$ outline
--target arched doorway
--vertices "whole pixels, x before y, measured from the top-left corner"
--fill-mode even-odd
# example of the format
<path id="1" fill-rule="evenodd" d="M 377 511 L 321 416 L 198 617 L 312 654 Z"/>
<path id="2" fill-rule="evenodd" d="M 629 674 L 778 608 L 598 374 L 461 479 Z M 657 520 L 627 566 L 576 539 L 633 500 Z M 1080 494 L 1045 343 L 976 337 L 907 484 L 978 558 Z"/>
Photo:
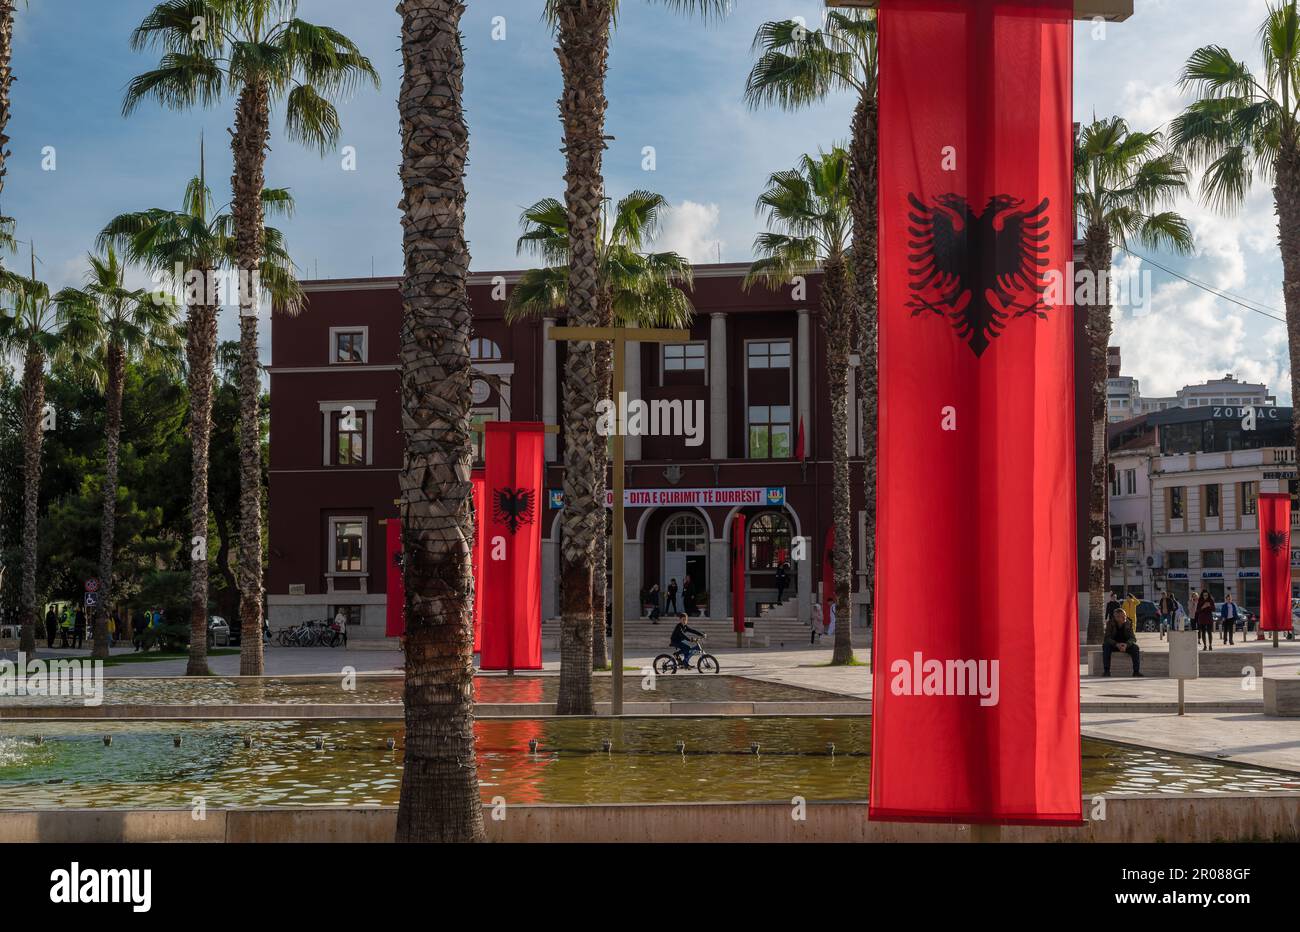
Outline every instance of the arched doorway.
<path id="1" fill-rule="evenodd" d="M 670 517 L 664 525 L 660 588 L 666 597 L 670 582 L 675 580 L 678 586 L 677 610 L 694 614 L 693 607 L 697 609 L 708 593 L 708 531 L 704 521 L 697 513 L 681 512 Z"/>
<path id="2" fill-rule="evenodd" d="M 750 520 L 747 527 L 748 544 L 746 557 L 750 588 L 754 590 L 771 590 L 775 594 L 778 568 L 784 563 L 787 567 L 787 583 L 785 592 L 787 596 L 797 591 L 797 573 L 791 561 L 791 553 L 794 537 L 794 530 L 788 516 L 782 512 L 766 511 L 757 515 Z"/>

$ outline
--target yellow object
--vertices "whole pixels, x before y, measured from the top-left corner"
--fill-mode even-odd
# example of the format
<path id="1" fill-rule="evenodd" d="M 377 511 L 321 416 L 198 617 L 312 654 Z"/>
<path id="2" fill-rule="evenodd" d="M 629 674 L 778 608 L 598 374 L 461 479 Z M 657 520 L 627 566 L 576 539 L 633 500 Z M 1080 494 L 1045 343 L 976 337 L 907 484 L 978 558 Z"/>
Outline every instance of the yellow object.
<path id="1" fill-rule="evenodd" d="M 1130 594 L 1121 604 L 1122 609 L 1127 617 L 1136 627 L 1137 615 L 1137 610 L 1140 600 Z"/>

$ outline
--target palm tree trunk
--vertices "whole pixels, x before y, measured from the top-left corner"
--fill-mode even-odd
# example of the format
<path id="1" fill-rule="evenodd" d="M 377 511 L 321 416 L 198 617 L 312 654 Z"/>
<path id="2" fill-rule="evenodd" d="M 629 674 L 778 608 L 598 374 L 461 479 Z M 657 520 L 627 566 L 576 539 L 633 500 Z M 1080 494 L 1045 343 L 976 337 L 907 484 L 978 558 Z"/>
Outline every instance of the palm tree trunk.
<path id="1" fill-rule="evenodd" d="M 264 83 L 251 83 L 240 93 L 232 142 L 234 158 L 233 213 L 240 286 L 239 420 L 240 424 L 240 527 L 239 574 L 241 634 L 240 675 L 259 676 L 265 672 L 261 633 L 263 576 L 261 511 L 262 481 L 260 397 L 262 393 L 258 349 L 258 271 L 261 265 L 264 217 L 261 195 L 264 185 L 265 155 L 269 139 L 269 91 Z"/>
<path id="2" fill-rule="evenodd" d="M 850 150 L 852 189 L 854 285 L 857 350 L 860 362 L 857 368 L 857 396 L 861 403 L 858 418 L 858 430 L 864 453 L 864 533 L 859 545 L 863 554 L 864 572 L 862 584 L 870 618 L 874 618 L 875 544 L 876 515 L 878 362 L 878 307 L 877 284 L 878 254 L 878 180 L 877 169 L 878 103 L 873 95 L 860 100 L 855 112 Z"/>
<path id="3" fill-rule="evenodd" d="M 458 25 L 466 7 L 457 0 L 401 0 L 404 75 L 399 103 L 403 143 L 402 165 L 405 268 L 402 344 L 402 395 L 405 453 L 401 482 L 406 594 L 405 758 L 396 836 L 398 842 L 483 841 L 484 832 L 474 747 L 472 545 L 475 531 L 470 474 L 472 447 L 470 429 L 472 316 L 466 287 L 470 258 L 464 234 L 465 188 L 468 136 L 462 106 L 464 60 Z"/>
<path id="4" fill-rule="evenodd" d="M 22 389 L 23 421 L 24 480 L 22 552 L 20 650 L 31 657 L 35 651 L 35 624 L 40 615 L 38 611 L 36 588 L 38 534 L 38 511 L 43 433 L 43 411 L 45 404 L 44 368 L 45 357 L 41 349 L 29 348 L 25 359 Z"/>
<path id="5" fill-rule="evenodd" d="M 100 603 L 93 616 L 93 657 L 102 659 L 110 656 L 106 614 L 112 611 L 114 550 L 117 486 L 125 369 L 125 353 L 118 343 L 110 343 L 107 352 L 105 456 L 105 472 L 102 486 L 103 508 L 99 562 Z"/>
<path id="6" fill-rule="evenodd" d="M 569 240 L 568 318 L 573 326 L 596 326 L 600 317 L 599 237 L 603 191 L 602 167 L 606 108 L 605 85 L 612 10 L 610 0 L 557 0 L 558 56 L 563 78 L 563 92 L 560 102 L 566 157 L 566 199 Z M 563 388 L 565 440 L 564 509 L 562 513 L 561 672 L 557 715 L 594 715 L 592 687 L 593 644 L 592 569 L 598 536 L 605 530 L 604 501 L 596 499 L 596 444 L 604 439 L 596 436 L 595 425 L 599 378 L 592 343 L 569 343 Z"/>
<path id="7" fill-rule="evenodd" d="M 1104 542 L 1106 558 L 1102 560 L 1091 559 L 1089 563 L 1089 609 L 1085 643 L 1093 645 L 1102 643 L 1105 625 L 1104 609 L 1110 564 L 1108 518 L 1108 454 L 1106 433 L 1107 423 L 1107 355 L 1112 329 L 1109 279 L 1112 259 L 1112 244 L 1106 226 L 1091 224 L 1085 232 L 1084 266 L 1094 285 L 1094 302 L 1080 307 L 1086 314 L 1091 382 L 1092 464 L 1089 480 L 1088 538 L 1090 550 L 1098 539 Z"/>
<path id="8" fill-rule="evenodd" d="M 217 307 L 193 304 L 189 309 L 187 329 L 187 380 L 190 399 L 191 485 L 190 513 L 191 581 L 191 633 L 186 676 L 205 676 L 210 674 L 207 659 L 207 619 L 209 595 L 209 567 L 207 551 L 209 522 L 208 510 L 209 450 L 211 437 L 214 370 L 217 335 Z M 214 272 L 207 268 L 204 280 Z"/>
<path id="9" fill-rule="evenodd" d="M 1276 168 L 1275 202 L 1278 216 L 1279 236 L 1284 273 L 1283 282 L 1289 352 L 1292 363 L 1290 370 L 1292 399 L 1300 399 L 1300 144 L 1292 133 L 1283 139 Z M 1293 400 L 1293 429 L 1296 445 L 1300 448 L 1300 400 Z"/>
<path id="10" fill-rule="evenodd" d="M 608 581 L 608 560 L 611 538 L 603 524 L 596 541 L 596 552 L 592 567 L 592 664 L 594 670 L 605 670 L 609 665 L 605 622 Z M 594 452 L 596 462 L 595 475 L 595 489 L 597 500 L 602 503 L 602 517 L 609 517 L 603 504 L 609 484 L 607 480 L 609 463 L 607 438 L 597 437 Z M 602 343 L 595 348 L 599 383 L 602 387 L 601 397 L 612 398 L 612 344 Z M 612 325 L 612 315 L 606 298 L 602 303 L 602 326 Z"/>
<path id="11" fill-rule="evenodd" d="M 849 353 L 851 340 L 848 272 L 843 255 L 828 257 L 824 264 L 821 309 L 822 321 L 828 338 L 828 384 L 831 406 L 832 454 L 832 515 L 835 531 L 835 538 L 832 556 L 836 609 L 836 628 L 832 665 L 850 664 L 853 660 L 851 591 L 852 555 L 851 502 L 848 454 L 848 399 Z"/>

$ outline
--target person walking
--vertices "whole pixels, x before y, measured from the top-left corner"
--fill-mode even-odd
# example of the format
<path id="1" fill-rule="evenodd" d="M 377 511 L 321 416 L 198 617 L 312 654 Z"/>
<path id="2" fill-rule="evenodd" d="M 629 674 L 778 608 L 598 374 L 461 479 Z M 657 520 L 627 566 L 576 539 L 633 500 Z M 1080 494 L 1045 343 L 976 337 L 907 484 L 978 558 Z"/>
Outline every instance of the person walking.
<path id="1" fill-rule="evenodd" d="M 1221 610 L 1222 644 L 1233 645 L 1236 622 L 1239 616 L 1239 611 L 1230 591 L 1226 597 Z"/>
<path id="2" fill-rule="evenodd" d="M 148 623 L 145 611 L 141 609 L 137 609 L 132 622 L 133 640 L 133 644 L 136 652 L 142 651 L 144 642 L 144 636 Z"/>
<path id="3" fill-rule="evenodd" d="M 656 582 L 651 585 L 646 600 L 649 610 L 649 618 L 653 624 L 658 624 L 660 616 L 660 585 Z"/>
<path id="4" fill-rule="evenodd" d="M 1208 590 L 1202 589 L 1194 615 L 1198 633 L 1198 640 L 1202 650 L 1213 650 L 1213 634 L 1215 610 L 1215 604 Z"/>
<path id="5" fill-rule="evenodd" d="M 342 646 L 346 648 L 348 643 L 347 624 L 347 615 L 342 607 L 339 608 L 334 619 L 334 623 L 341 635 L 342 639 Z"/>
<path id="6" fill-rule="evenodd" d="M 783 604 L 784 593 L 788 585 L 788 568 L 786 563 L 782 562 L 778 567 L 776 574 L 777 604 L 779 605 Z"/>
<path id="7" fill-rule="evenodd" d="M 1174 619 L 1177 609 L 1176 602 L 1168 592 L 1161 591 L 1157 604 L 1159 615 L 1159 625 L 1160 639 L 1164 641 L 1168 632 L 1172 630 Z"/>
<path id="8" fill-rule="evenodd" d="M 59 623 L 57 615 L 54 610 L 53 606 L 49 606 L 45 618 L 45 629 L 47 649 L 52 649 L 54 646 L 54 642 Z"/>
<path id="9" fill-rule="evenodd" d="M 668 586 L 664 608 L 664 614 L 677 614 L 678 610 L 677 597 L 678 589 L 678 585 L 675 578 L 671 578 Z"/>
<path id="10" fill-rule="evenodd" d="M 691 577 L 688 575 L 683 578 L 681 591 L 682 597 L 682 607 L 684 612 L 693 617 L 696 613 L 695 594 Z"/>
<path id="11" fill-rule="evenodd" d="M 76 612 L 73 629 L 73 645 L 74 649 L 81 649 L 84 644 L 87 624 L 87 620 L 85 612 L 83 608 L 79 607 Z"/>

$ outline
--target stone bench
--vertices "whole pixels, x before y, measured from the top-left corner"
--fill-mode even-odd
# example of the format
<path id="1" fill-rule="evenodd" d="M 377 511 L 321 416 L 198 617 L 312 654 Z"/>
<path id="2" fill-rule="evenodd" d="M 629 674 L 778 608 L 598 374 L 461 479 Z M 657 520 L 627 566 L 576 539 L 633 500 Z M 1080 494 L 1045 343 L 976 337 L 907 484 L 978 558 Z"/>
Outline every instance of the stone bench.
<path id="1" fill-rule="evenodd" d="M 1251 667 L 1257 676 L 1263 673 L 1264 654 L 1260 651 L 1216 651 L 1199 651 L 1199 675 L 1203 678 L 1240 678 L 1243 674 L 1243 668 Z M 1142 650 L 1141 665 L 1144 677 L 1169 677 L 1169 656 L 1167 652 Z M 1115 650 L 1111 656 L 1111 677 L 1132 675 L 1132 661 L 1126 652 Z M 1102 649 L 1098 648 L 1088 648 L 1088 675 L 1099 676 L 1103 673 Z"/>
<path id="2" fill-rule="evenodd" d="M 1264 677 L 1264 698 L 1265 714 L 1271 716 L 1300 717 L 1300 676 L 1289 677 Z"/>

